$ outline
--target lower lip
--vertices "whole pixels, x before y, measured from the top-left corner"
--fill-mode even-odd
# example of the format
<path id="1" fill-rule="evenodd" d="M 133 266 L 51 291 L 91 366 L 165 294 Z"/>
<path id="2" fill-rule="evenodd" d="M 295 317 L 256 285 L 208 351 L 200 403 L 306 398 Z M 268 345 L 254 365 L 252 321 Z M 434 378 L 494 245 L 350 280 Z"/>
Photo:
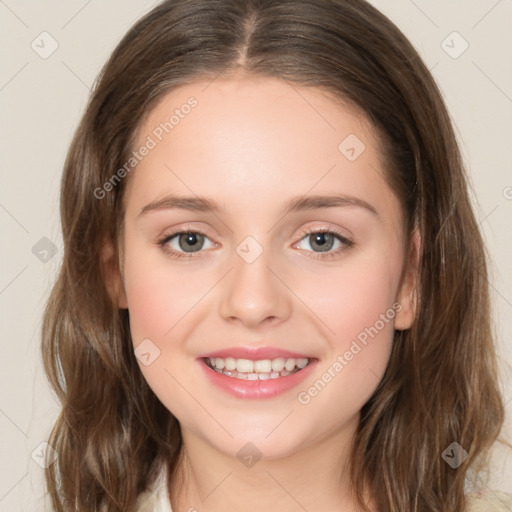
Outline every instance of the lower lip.
<path id="1" fill-rule="evenodd" d="M 245 380 L 229 377 L 212 369 L 200 358 L 198 361 L 207 377 L 213 384 L 229 394 L 238 398 L 257 399 L 271 398 L 284 393 L 294 388 L 308 377 L 312 372 L 318 360 L 316 359 L 311 360 L 309 364 L 301 370 L 287 376 L 264 380 Z"/>

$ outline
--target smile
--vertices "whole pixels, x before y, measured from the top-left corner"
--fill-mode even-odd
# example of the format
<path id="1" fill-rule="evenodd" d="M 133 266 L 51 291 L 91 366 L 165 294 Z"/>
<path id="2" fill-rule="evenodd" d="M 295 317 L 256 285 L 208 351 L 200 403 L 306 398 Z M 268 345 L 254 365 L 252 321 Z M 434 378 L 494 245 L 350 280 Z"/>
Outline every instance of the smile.
<path id="1" fill-rule="evenodd" d="M 293 374 L 306 367 L 310 363 L 308 358 L 286 358 L 264 359 L 255 361 L 248 359 L 237 359 L 229 357 L 225 358 L 212 358 L 204 358 L 205 364 L 217 372 L 229 377 L 244 380 L 264 380 L 275 379 Z"/>
<path id="2" fill-rule="evenodd" d="M 202 357 L 197 360 L 203 370 L 205 376 L 215 389 L 239 399 L 270 399 L 291 391 L 311 375 L 319 361 L 315 358 L 284 358 L 251 360 L 247 359 L 237 359 L 229 357 L 222 358 L 214 357 Z"/>

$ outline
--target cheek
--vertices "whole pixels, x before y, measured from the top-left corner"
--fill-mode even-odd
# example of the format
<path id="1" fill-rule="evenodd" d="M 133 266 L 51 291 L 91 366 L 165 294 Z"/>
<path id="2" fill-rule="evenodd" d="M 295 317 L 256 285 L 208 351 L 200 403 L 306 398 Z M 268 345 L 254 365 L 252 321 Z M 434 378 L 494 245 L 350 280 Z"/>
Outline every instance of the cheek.
<path id="1" fill-rule="evenodd" d="M 297 397 L 301 405 L 313 404 L 307 410 L 312 413 L 312 409 L 318 407 L 318 413 L 326 425 L 340 420 L 342 415 L 345 420 L 358 411 L 375 391 L 385 371 L 391 351 L 394 333 L 393 320 L 400 306 L 395 303 L 400 257 L 395 259 L 396 263 L 391 264 L 389 259 L 382 257 L 362 260 L 343 269 L 338 267 L 335 273 L 316 278 L 314 287 L 309 283 L 301 292 L 300 296 L 308 296 L 308 302 L 317 317 L 322 320 L 323 333 L 329 344 L 324 347 L 321 356 L 320 379 L 305 384 Z M 339 408 L 332 408 L 332 404 L 340 404 Z"/>
<path id="2" fill-rule="evenodd" d="M 378 331 L 382 331 L 383 337 L 389 337 L 393 331 L 392 319 L 396 313 L 392 307 L 396 297 L 399 268 L 396 264 L 390 264 L 389 258 L 381 257 L 361 259 L 345 266 L 341 265 L 328 273 L 319 274 L 312 279 L 305 280 L 297 294 L 301 297 L 307 297 L 307 305 L 324 326 L 325 337 L 331 341 L 333 348 L 342 349 L 348 343 L 366 329 L 377 324 Z M 381 318 L 383 314 L 385 317 L 383 322 Z"/>
<path id="3" fill-rule="evenodd" d="M 165 259 L 146 250 L 140 250 L 135 246 L 127 248 L 124 269 L 125 290 L 128 302 L 131 335 L 136 354 L 150 353 L 148 364 L 138 355 L 139 367 L 147 383 L 163 404 L 171 411 L 186 411 L 190 406 L 190 399 L 181 386 L 191 390 L 194 384 L 194 375 L 189 374 L 185 365 L 186 337 L 178 333 L 187 323 L 187 314 L 197 300 L 198 283 L 190 282 L 195 278 L 191 273 L 170 271 Z M 146 348 L 137 350 L 138 346 Z"/>
<path id="4" fill-rule="evenodd" d="M 127 250 L 125 265 L 125 287 L 130 315 L 130 322 L 132 337 L 135 344 L 146 338 L 158 340 L 163 340 L 168 332 L 192 307 L 197 298 L 199 288 L 199 276 L 189 272 L 172 271 L 170 266 L 161 255 L 138 250 L 135 246 L 131 253 Z"/>

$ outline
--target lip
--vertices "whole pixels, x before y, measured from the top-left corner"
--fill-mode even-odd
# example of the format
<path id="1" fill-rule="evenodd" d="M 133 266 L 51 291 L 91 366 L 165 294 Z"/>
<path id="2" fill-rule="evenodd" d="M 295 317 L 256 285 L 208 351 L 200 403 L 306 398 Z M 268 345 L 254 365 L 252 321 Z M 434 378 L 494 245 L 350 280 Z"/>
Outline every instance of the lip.
<path id="1" fill-rule="evenodd" d="M 312 374 L 319 359 L 311 359 L 308 365 L 302 369 L 292 374 L 274 379 L 248 381 L 227 376 L 212 369 L 205 363 L 204 359 L 197 359 L 205 374 L 206 378 L 215 386 L 226 393 L 237 398 L 246 399 L 266 399 L 275 397 L 293 389 Z M 280 350 L 280 355 L 284 352 Z"/>
<path id="2" fill-rule="evenodd" d="M 237 359 L 244 359 L 257 360 L 283 358 L 303 358 L 314 359 L 310 356 L 273 347 L 232 347 L 212 352 L 206 353 L 197 357 L 201 359 L 209 357 L 214 358 L 223 358 L 231 357 Z"/>

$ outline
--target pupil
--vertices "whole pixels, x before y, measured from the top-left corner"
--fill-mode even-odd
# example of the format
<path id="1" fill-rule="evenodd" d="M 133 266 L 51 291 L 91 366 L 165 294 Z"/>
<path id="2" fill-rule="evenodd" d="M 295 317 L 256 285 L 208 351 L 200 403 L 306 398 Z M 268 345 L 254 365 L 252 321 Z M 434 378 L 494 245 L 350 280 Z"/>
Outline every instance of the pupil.
<path id="1" fill-rule="evenodd" d="M 321 252 L 325 252 L 331 249 L 333 245 L 333 236 L 328 233 L 314 233 L 313 235 L 314 243 L 319 245 Z"/>
<path id="2" fill-rule="evenodd" d="M 182 234 L 180 237 L 180 242 L 181 242 L 184 238 L 186 242 L 185 246 L 184 246 L 180 243 L 180 246 L 184 251 L 189 252 L 193 252 L 193 249 L 197 249 L 197 247 L 194 247 L 196 244 L 201 245 L 200 242 L 198 244 L 198 237 L 200 241 L 200 238 L 203 236 L 196 233 L 188 232 L 189 233 Z"/>

